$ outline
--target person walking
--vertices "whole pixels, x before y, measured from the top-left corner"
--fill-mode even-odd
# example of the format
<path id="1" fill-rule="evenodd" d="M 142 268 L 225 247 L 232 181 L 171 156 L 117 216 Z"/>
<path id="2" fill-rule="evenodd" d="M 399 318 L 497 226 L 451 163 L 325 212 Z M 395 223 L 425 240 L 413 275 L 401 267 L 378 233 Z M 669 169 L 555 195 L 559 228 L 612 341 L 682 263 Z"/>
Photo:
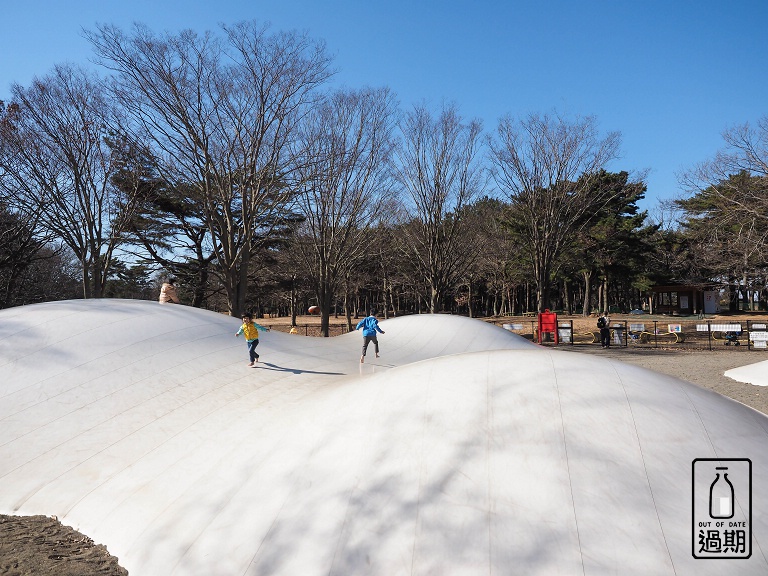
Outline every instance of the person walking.
<path id="1" fill-rule="evenodd" d="M 597 325 L 599 329 L 600 333 L 600 339 L 602 348 L 610 348 L 610 319 L 607 314 L 608 313 L 603 312 L 599 317 L 597 321 Z"/>
<path id="2" fill-rule="evenodd" d="M 177 293 L 176 280 L 174 277 L 170 277 L 162 284 L 160 292 L 159 302 L 164 304 L 167 303 L 174 303 L 181 304 Z"/>
<path id="3" fill-rule="evenodd" d="M 379 346 L 376 332 L 384 334 L 385 332 L 379 327 L 375 309 L 371 309 L 369 315 L 358 323 L 355 330 L 363 329 L 363 339 L 362 354 L 360 358 L 360 363 L 364 363 L 364 361 L 369 343 L 373 341 L 375 348 L 375 354 L 378 359 L 379 355 Z"/>
<path id="4" fill-rule="evenodd" d="M 270 328 L 262 326 L 254 322 L 250 313 L 245 313 L 242 317 L 243 323 L 235 335 L 237 337 L 243 333 L 247 343 L 250 361 L 249 366 L 253 366 L 258 361 L 260 355 L 255 351 L 259 343 L 259 329 L 269 332 Z"/>

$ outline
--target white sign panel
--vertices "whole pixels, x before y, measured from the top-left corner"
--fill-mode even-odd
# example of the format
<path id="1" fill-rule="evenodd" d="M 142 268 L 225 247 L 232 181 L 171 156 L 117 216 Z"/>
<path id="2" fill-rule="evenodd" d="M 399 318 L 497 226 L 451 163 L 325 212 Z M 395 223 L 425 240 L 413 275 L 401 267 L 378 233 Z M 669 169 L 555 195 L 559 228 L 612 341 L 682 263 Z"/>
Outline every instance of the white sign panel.
<path id="1" fill-rule="evenodd" d="M 741 324 L 712 324 L 712 332 L 741 332 Z M 697 324 L 695 329 L 701 332 L 707 332 L 707 324 Z"/>

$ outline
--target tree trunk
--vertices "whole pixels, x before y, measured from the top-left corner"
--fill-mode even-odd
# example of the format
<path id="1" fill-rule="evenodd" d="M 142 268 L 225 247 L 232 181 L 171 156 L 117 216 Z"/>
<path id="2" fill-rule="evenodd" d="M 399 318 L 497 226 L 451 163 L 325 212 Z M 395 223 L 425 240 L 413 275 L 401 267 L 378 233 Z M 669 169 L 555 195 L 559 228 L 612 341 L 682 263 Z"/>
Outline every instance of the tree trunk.
<path id="1" fill-rule="evenodd" d="M 735 284 L 733 278 L 729 278 L 729 312 L 739 312 L 739 292 L 738 285 Z"/>
<path id="2" fill-rule="evenodd" d="M 101 298 L 103 292 L 101 291 L 102 283 L 101 279 L 102 277 L 101 263 L 98 254 L 93 260 L 90 266 L 91 270 L 90 280 L 91 278 L 91 297 L 96 298 Z"/>
<path id="3" fill-rule="evenodd" d="M 430 286 L 430 296 L 429 313 L 435 314 L 438 310 L 438 293 L 437 289 L 433 283 Z"/>
<path id="4" fill-rule="evenodd" d="M 349 278 L 348 274 L 345 279 L 345 295 L 344 300 L 345 310 L 345 314 L 348 332 L 352 332 L 352 315 L 350 307 L 351 299 L 350 295 Z"/>
<path id="5" fill-rule="evenodd" d="M 583 316 L 586 317 L 591 313 L 591 308 L 592 286 L 591 281 L 592 273 L 591 269 L 583 272 L 584 286 L 584 293 L 582 313 Z"/>
<path id="6" fill-rule="evenodd" d="M 526 281 L 525 288 L 525 312 L 527 312 L 531 311 L 531 307 L 530 305 L 531 299 L 531 295 L 530 282 Z"/>
<path id="7" fill-rule="evenodd" d="M 208 267 L 201 267 L 198 274 L 198 278 L 195 286 L 194 287 L 193 296 L 191 305 L 196 308 L 201 308 L 205 300 L 205 288 L 208 283 Z"/>
<path id="8" fill-rule="evenodd" d="M 330 337 L 330 312 L 333 304 L 334 294 L 327 278 L 321 278 L 319 284 L 318 299 L 321 315 L 321 324 L 320 326 L 321 336 L 326 337 Z"/>
<path id="9" fill-rule="evenodd" d="M 87 261 L 81 260 L 82 275 L 83 295 L 85 299 L 91 298 L 91 291 L 90 280 L 89 267 Z"/>
<path id="10" fill-rule="evenodd" d="M 383 299 L 383 313 L 384 319 L 388 319 L 388 297 L 387 280 L 386 271 L 384 271 L 383 285 L 382 289 L 384 290 L 382 295 Z"/>
<path id="11" fill-rule="evenodd" d="M 467 302 L 468 306 L 468 314 L 469 318 L 473 318 L 472 295 L 472 283 L 471 279 L 468 283 L 468 298 Z"/>
<path id="12" fill-rule="evenodd" d="M 297 304 L 296 280 L 296 276 L 297 275 L 293 274 L 291 280 L 290 310 L 291 318 L 291 326 L 296 326 L 297 312 Z"/>
<path id="13" fill-rule="evenodd" d="M 747 301 L 745 304 L 745 310 L 752 310 L 752 299 L 750 296 L 750 292 L 748 284 L 748 278 L 746 270 L 742 274 L 742 283 L 744 287 L 744 294 Z"/>
<path id="14" fill-rule="evenodd" d="M 549 308 L 549 278 L 550 272 L 549 267 L 542 264 L 535 267 L 536 286 L 537 312 L 542 312 Z"/>

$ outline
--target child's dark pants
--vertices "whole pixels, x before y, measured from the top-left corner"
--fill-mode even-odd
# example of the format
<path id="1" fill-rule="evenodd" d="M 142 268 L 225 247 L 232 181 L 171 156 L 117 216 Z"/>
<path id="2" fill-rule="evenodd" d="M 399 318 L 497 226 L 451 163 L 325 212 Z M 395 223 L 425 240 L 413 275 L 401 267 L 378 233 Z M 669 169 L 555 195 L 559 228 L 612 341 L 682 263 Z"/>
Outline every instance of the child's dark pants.
<path id="1" fill-rule="evenodd" d="M 256 339 L 251 341 L 247 341 L 248 348 L 250 360 L 252 362 L 259 358 L 259 355 L 255 352 L 260 340 Z"/>
<path id="2" fill-rule="evenodd" d="M 367 348 L 370 342 L 373 342 L 375 346 L 375 353 L 378 354 L 379 352 L 379 347 L 377 338 L 375 334 L 370 336 L 364 336 L 362 351 L 362 356 L 366 355 Z"/>

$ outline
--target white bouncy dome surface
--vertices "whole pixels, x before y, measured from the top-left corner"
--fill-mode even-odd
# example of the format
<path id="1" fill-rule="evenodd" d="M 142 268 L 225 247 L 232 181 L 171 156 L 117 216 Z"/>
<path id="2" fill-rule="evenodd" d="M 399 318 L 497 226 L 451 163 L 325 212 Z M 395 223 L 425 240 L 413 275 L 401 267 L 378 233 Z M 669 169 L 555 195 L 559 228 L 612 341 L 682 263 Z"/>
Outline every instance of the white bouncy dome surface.
<path id="1" fill-rule="evenodd" d="M 104 545 L 132 575 L 370 574 L 673 575 L 768 574 L 768 418 L 759 412 L 693 384 L 616 361 L 536 346 L 498 327 L 461 317 L 419 315 L 381 321 L 381 358 L 375 359 L 371 345 L 365 365 L 359 364 L 361 332 L 326 339 L 272 332 L 261 335 L 259 367 L 249 368 L 244 340 L 233 337 L 240 320 L 190 307 L 129 300 L 90 300 L 39 304 L 0 311 L 0 513 L 53 515 Z M 753 464 L 752 556 L 741 560 L 703 560 L 692 557 L 691 466 L 695 458 L 750 458 Z"/>
<path id="2" fill-rule="evenodd" d="M 768 360 L 759 362 L 735 368 L 725 371 L 724 375 L 737 381 L 762 386 L 768 386 Z"/>

